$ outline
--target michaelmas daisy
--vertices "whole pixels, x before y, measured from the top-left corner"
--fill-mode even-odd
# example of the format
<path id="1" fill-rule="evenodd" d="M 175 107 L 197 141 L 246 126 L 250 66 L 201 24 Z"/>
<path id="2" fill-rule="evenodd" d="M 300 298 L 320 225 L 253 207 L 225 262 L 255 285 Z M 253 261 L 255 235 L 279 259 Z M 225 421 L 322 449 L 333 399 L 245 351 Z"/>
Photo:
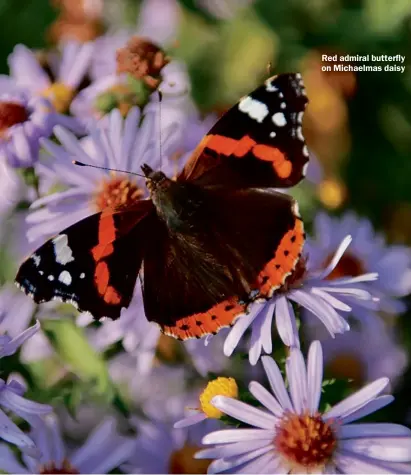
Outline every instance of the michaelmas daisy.
<path id="1" fill-rule="evenodd" d="M 217 396 L 211 401 L 215 408 L 251 427 L 216 431 L 205 436 L 201 443 L 215 446 L 196 453 L 196 458 L 214 459 L 208 469 L 209 473 L 410 473 L 411 466 L 411 430 L 398 424 L 382 423 L 360 423 L 353 422 L 391 403 L 394 397 L 381 394 L 388 384 L 388 378 L 381 378 L 366 386 L 325 412 L 319 410 L 322 387 L 323 371 L 322 349 L 319 342 L 314 342 L 310 347 L 306 363 L 300 349 L 293 348 L 286 362 L 287 390 L 278 365 L 269 357 L 263 357 L 262 361 L 271 387 L 272 393 L 256 382 L 250 382 L 249 390 L 263 407 L 261 409 L 227 397 Z"/>

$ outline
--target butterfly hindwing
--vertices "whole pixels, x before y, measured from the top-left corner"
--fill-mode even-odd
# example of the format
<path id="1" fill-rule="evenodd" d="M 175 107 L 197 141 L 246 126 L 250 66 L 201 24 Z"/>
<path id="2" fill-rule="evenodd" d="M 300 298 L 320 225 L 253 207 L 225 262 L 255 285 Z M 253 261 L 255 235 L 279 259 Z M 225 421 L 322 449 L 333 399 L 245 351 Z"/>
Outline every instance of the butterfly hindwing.
<path id="1" fill-rule="evenodd" d="M 222 187 L 204 190 L 202 204 L 190 218 L 191 231 L 182 235 L 172 233 L 159 221 L 155 239 L 150 241 L 144 259 L 144 285 L 143 290 L 145 309 L 147 318 L 158 323 L 167 334 L 183 339 L 217 332 L 222 327 L 231 325 L 237 317 L 245 313 L 251 295 L 267 298 L 284 283 L 288 275 L 293 271 L 300 256 L 304 238 L 303 226 L 294 200 L 287 195 L 261 189 L 231 190 Z"/>
<path id="2" fill-rule="evenodd" d="M 308 160 L 308 151 L 302 132 L 302 123 L 305 107 L 308 102 L 300 74 L 283 74 L 266 80 L 264 84 L 248 95 L 244 97 L 220 119 L 200 143 L 180 175 L 179 180 L 193 182 L 203 186 L 212 185 L 222 185 L 234 187 L 289 187 L 295 185 L 303 178 Z"/>
<path id="3" fill-rule="evenodd" d="M 15 282 L 38 303 L 55 299 L 71 303 L 82 311 L 88 311 L 96 318 L 107 316 L 111 318 L 118 318 L 122 307 L 127 307 L 131 300 L 137 276 L 143 260 L 144 219 L 153 208 L 151 201 L 140 201 L 130 210 L 115 212 L 108 210 L 88 217 L 66 229 L 43 245 L 21 265 Z"/>

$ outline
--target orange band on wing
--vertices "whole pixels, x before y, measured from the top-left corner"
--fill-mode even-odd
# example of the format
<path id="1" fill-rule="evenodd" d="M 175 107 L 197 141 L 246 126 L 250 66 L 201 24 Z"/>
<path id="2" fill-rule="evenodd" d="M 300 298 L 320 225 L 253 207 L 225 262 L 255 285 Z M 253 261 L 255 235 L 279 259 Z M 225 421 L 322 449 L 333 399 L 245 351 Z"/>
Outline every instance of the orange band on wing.
<path id="1" fill-rule="evenodd" d="M 228 156 L 232 154 L 238 144 L 238 140 L 223 136 L 219 135 L 207 135 L 203 140 L 201 144 L 210 149 L 220 154 Z"/>
<path id="2" fill-rule="evenodd" d="M 99 224 L 98 239 L 98 243 L 91 251 L 94 260 L 98 261 L 105 257 L 109 256 L 114 251 L 114 247 L 111 243 L 115 240 L 116 232 L 114 218 L 111 212 L 107 214 L 103 213 L 100 218 Z"/>
<path id="3" fill-rule="evenodd" d="M 292 166 L 291 162 L 287 160 L 285 155 L 277 148 L 265 145 L 257 145 L 253 147 L 253 153 L 258 159 L 271 162 L 277 174 L 281 178 L 288 178 L 292 171 Z"/>
<path id="4" fill-rule="evenodd" d="M 109 244 L 101 244 L 94 247 L 91 251 L 94 261 L 98 261 L 108 256 L 113 253 L 114 249 L 113 245 L 111 243 Z"/>
<path id="5" fill-rule="evenodd" d="M 106 291 L 104 295 L 104 300 L 106 303 L 115 305 L 119 303 L 121 299 L 120 295 L 118 293 L 112 286 L 108 286 Z"/>
<path id="6" fill-rule="evenodd" d="M 233 153 L 236 157 L 243 157 L 255 147 L 256 143 L 256 142 L 247 135 L 241 138 L 237 143 L 237 145 Z"/>
<path id="7" fill-rule="evenodd" d="M 246 155 L 250 152 L 258 159 L 264 161 L 271 162 L 276 173 L 279 177 L 284 179 L 289 177 L 292 172 L 292 164 L 286 157 L 286 155 L 277 148 L 268 145 L 260 144 L 253 140 L 250 136 L 246 135 L 239 140 L 219 135 L 214 135 L 210 134 L 205 137 L 201 143 L 202 149 L 207 148 L 212 150 L 222 155 L 228 156 L 232 155 L 238 158 L 244 157 Z"/>
<path id="8" fill-rule="evenodd" d="M 221 328 L 231 326 L 235 320 L 246 312 L 246 305 L 240 304 L 237 299 L 233 298 L 224 301 L 216 305 L 206 312 L 179 319 L 174 326 L 165 326 L 161 329 L 165 334 L 181 340 L 193 338 L 200 338 L 208 334 L 216 334 Z"/>
<path id="9" fill-rule="evenodd" d="M 108 285 L 109 277 L 109 273 L 108 266 L 106 262 L 99 262 L 96 267 L 94 277 L 94 281 L 96 285 L 98 293 L 101 295 L 104 295 L 106 291 Z"/>
<path id="10" fill-rule="evenodd" d="M 114 305 L 119 303 L 121 299 L 119 294 L 112 286 L 108 285 L 110 276 L 108 266 L 106 262 L 99 262 L 96 267 L 94 278 L 98 293 L 101 295 L 106 303 Z"/>
<path id="11" fill-rule="evenodd" d="M 274 291 L 283 285 L 286 279 L 295 268 L 297 263 L 300 258 L 305 238 L 303 223 L 300 218 L 296 218 L 294 228 L 287 232 L 281 241 L 280 244 L 276 250 L 274 258 L 268 262 L 260 273 L 257 280 L 260 293 L 262 297 L 272 297 Z"/>

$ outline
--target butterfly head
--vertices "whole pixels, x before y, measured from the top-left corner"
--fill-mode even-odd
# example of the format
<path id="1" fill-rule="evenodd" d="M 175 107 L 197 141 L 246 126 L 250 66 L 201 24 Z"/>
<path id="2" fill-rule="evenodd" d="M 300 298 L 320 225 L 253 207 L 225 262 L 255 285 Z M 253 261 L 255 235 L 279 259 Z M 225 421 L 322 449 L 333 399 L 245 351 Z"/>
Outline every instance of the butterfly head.
<path id="1" fill-rule="evenodd" d="M 146 186 L 150 193 L 151 193 L 159 188 L 163 187 L 170 181 L 163 172 L 159 171 L 154 171 L 148 164 L 143 164 L 141 167 L 146 179 Z"/>

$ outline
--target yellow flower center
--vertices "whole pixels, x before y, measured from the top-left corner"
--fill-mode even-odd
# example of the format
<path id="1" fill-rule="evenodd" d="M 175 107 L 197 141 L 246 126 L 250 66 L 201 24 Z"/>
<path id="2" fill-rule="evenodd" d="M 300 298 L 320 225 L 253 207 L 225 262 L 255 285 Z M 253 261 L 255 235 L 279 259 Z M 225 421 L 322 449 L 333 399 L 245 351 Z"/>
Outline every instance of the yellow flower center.
<path id="1" fill-rule="evenodd" d="M 210 418 L 214 418 L 219 419 L 223 414 L 220 410 L 214 407 L 211 403 L 211 401 L 214 397 L 219 395 L 234 398 L 238 398 L 238 387 L 234 378 L 218 377 L 218 378 L 208 383 L 205 389 L 200 396 L 199 401 L 200 399 L 201 410 Z"/>
<path id="2" fill-rule="evenodd" d="M 206 474 L 211 461 L 207 459 L 198 459 L 198 460 L 194 458 L 195 453 L 201 449 L 196 446 L 187 444 L 180 449 L 173 452 L 170 457 L 169 466 L 169 474 Z"/>
<path id="3" fill-rule="evenodd" d="M 334 432 L 329 422 L 325 422 L 319 414 L 312 416 L 308 414 L 301 415 L 293 414 L 289 414 L 283 418 L 277 430 L 277 433 L 273 441 L 276 450 L 278 451 L 288 464 L 292 465 L 292 471 L 307 473 L 307 470 L 312 470 L 324 466 L 331 458 L 335 450 L 337 442 Z"/>
<path id="4" fill-rule="evenodd" d="M 68 111 L 69 107 L 74 95 L 74 90 L 61 82 L 57 82 L 52 84 L 45 90 L 44 90 L 42 95 L 51 101 L 55 108 L 58 113 L 64 113 Z"/>
<path id="5" fill-rule="evenodd" d="M 99 189 L 95 196 L 94 202 L 99 212 L 107 208 L 118 208 L 131 206 L 136 200 L 140 199 L 143 193 L 139 187 L 128 179 L 118 178 L 112 172 L 110 180 L 103 180 Z"/>
<path id="6" fill-rule="evenodd" d="M 50 462 L 40 467 L 39 473 L 42 474 L 79 474 L 80 472 L 72 466 L 70 462 L 66 459 L 65 458 L 60 466 L 56 466 L 55 462 Z"/>

